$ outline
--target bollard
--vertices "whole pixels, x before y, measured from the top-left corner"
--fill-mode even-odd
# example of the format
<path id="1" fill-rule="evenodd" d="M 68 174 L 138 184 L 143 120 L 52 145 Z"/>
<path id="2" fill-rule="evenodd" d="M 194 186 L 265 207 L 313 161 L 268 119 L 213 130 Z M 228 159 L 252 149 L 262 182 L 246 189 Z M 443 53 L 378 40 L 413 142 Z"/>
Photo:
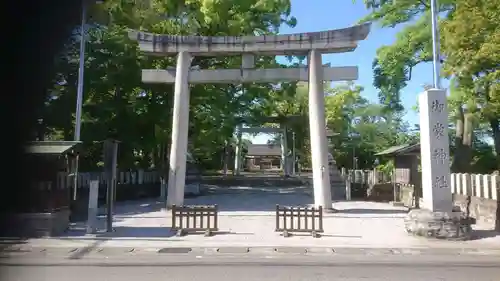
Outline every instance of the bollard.
<path id="1" fill-rule="evenodd" d="M 89 186 L 88 216 L 87 223 L 87 233 L 91 234 L 96 232 L 97 225 L 98 203 L 98 199 L 99 181 L 97 180 L 91 180 Z"/>

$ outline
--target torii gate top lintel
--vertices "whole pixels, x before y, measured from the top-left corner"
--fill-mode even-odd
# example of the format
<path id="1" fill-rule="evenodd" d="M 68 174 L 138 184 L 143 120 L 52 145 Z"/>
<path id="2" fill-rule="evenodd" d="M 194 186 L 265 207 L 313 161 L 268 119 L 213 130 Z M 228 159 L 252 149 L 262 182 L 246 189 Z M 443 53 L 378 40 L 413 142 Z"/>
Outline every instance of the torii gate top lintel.
<path id="1" fill-rule="evenodd" d="M 279 123 L 284 124 L 290 121 L 300 117 L 299 115 L 290 115 L 288 116 L 268 116 L 262 117 L 264 116 L 253 118 L 246 118 L 242 117 L 237 120 L 238 124 L 244 124 L 253 123 L 252 121 L 256 119 L 265 123 Z"/>
<path id="2" fill-rule="evenodd" d="M 247 127 L 245 128 L 241 128 L 240 127 L 239 132 L 244 133 L 283 133 L 285 129 L 283 128 L 264 127 Z"/>
<path id="3" fill-rule="evenodd" d="M 244 133 L 283 133 L 286 129 L 280 126 L 279 128 L 273 127 L 257 127 L 253 126 L 247 127 L 242 127 L 243 124 L 248 124 L 250 118 L 240 118 L 238 121 L 239 125 L 237 131 Z M 286 126 L 288 122 L 292 120 L 301 117 L 298 115 L 291 115 L 287 116 L 271 116 L 263 117 L 263 116 L 256 118 L 265 123 L 274 123 Z"/>
<path id="4" fill-rule="evenodd" d="M 241 69 L 191 69 L 188 65 L 188 82 L 192 84 L 203 83 L 258 83 L 297 81 L 309 81 L 308 67 L 259 69 L 255 67 L 255 57 L 262 55 L 307 55 L 312 49 L 319 54 L 352 52 L 357 48 L 358 42 L 366 38 L 370 30 L 371 24 L 367 23 L 347 28 L 317 32 L 277 35 L 253 36 L 183 36 L 156 34 L 133 31 L 129 31 L 129 37 L 138 42 L 141 51 L 150 55 L 167 56 L 182 54 L 191 59 L 195 56 L 226 56 L 243 55 Z M 337 67 L 323 66 L 321 72 L 318 76 L 323 81 L 350 81 L 358 79 L 358 68 L 354 66 L 347 66 Z M 142 69 L 142 82 L 147 83 L 174 83 L 177 76 L 177 69 Z M 190 65 L 191 61 L 186 60 L 185 64 Z"/>
<path id="5" fill-rule="evenodd" d="M 129 32 L 129 37 L 133 40 L 138 40 L 141 51 L 152 54 L 165 55 L 171 55 L 185 51 L 200 56 L 206 55 L 211 56 L 216 54 L 227 55 L 236 55 L 245 53 L 249 53 L 271 55 L 305 55 L 310 49 L 315 49 L 323 53 L 333 53 L 350 52 L 355 50 L 357 46 L 357 42 L 365 39 L 370 31 L 371 23 L 367 23 L 346 28 L 316 32 L 276 35 L 248 36 L 184 36 L 157 34 L 142 32 L 133 30 Z"/>

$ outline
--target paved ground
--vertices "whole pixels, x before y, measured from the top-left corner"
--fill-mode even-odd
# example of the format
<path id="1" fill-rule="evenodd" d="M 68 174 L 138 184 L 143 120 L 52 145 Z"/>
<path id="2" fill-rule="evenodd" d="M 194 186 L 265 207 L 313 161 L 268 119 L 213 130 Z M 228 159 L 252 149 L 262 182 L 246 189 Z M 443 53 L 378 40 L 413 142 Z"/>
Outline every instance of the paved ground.
<path id="1" fill-rule="evenodd" d="M 420 281 L 448 280 L 453 281 L 497 281 L 500 274 L 500 263 L 480 263 L 471 261 L 467 262 L 456 263 L 433 261 L 432 263 L 410 260 L 395 262 L 368 262 L 362 263 L 354 261 L 305 261 L 301 258 L 286 259 L 268 259 L 269 261 L 257 259 L 230 263 L 222 260 L 215 260 L 211 262 L 191 261 L 184 263 L 159 264 L 155 263 L 145 263 L 133 265 L 105 264 L 56 265 L 48 266 L 1 266 L 2 276 L 5 280 L 22 281 L 40 280 L 65 281 L 70 277 L 72 281 L 105 280 L 113 281 L 118 280 L 123 281 L 143 279 L 152 281 L 156 280 L 209 281 L 233 281 L 236 275 L 239 281 L 256 280 L 276 280 L 305 281 L 322 280 L 357 281 L 361 280 L 374 281 L 397 281 L 401 280 Z"/>
<path id="2" fill-rule="evenodd" d="M 186 204 L 218 204 L 221 210 L 219 220 L 221 232 L 210 238 L 195 234 L 177 238 L 170 229 L 170 215 L 161 209 L 162 203 L 154 200 L 121 204 L 117 207 L 113 232 L 87 235 L 82 230 L 83 225 L 75 225 L 65 236 L 48 239 L 32 239 L 10 247 L 11 251 L 0 252 L 0 269 L 6 280 L 67 280 L 70 275 L 72 280 L 136 280 L 140 278 L 147 280 L 234 280 L 234 276 L 238 276 L 238 280 L 402 280 L 414 281 L 451 280 L 455 281 L 468 280 L 500 280 L 500 236 L 488 230 L 488 226 L 475 225 L 477 239 L 464 242 L 431 241 L 409 236 L 404 230 L 403 219 L 406 213 L 406 209 L 383 203 L 365 202 L 337 202 L 332 206 L 340 212 L 325 215 L 324 223 L 325 233 L 321 238 L 314 238 L 308 235 L 285 238 L 274 232 L 275 224 L 274 210 L 276 205 L 307 205 L 313 203 L 308 188 L 255 188 L 235 187 L 216 191 L 211 195 L 186 200 Z M 101 229 L 105 222 L 101 219 Z M 4 247 L 10 245 L 4 241 Z"/>
<path id="3" fill-rule="evenodd" d="M 0 264 L 6 265 L 11 264 L 56 265 L 95 264 L 127 264 L 132 265 L 153 263 L 167 265 L 173 263 L 190 263 L 204 261 L 232 263 L 242 261 L 246 263 L 257 260 L 280 261 L 291 259 L 298 259 L 302 262 L 332 262 L 336 263 L 350 261 L 362 262 L 387 261 L 395 261 L 399 262 L 408 261 L 413 262 L 417 261 L 430 263 L 443 262 L 454 264 L 458 262 L 466 264 L 477 262 L 484 264 L 491 261 L 500 262 L 500 251 L 475 249 L 446 249 L 438 248 L 416 249 L 331 248 L 327 247 L 311 248 L 292 247 L 260 248 L 229 247 L 209 248 L 188 248 L 182 247 L 152 248 L 102 247 L 97 243 L 88 247 L 72 248 L 53 247 L 49 248 L 37 248 L 33 247 L 29 249 L 6 251 L 0 253 Z"/>
<path id="4" fill-rule="evenodd" d="M 72 230 L 64 236 L 50 239 L 31 239 L 28 244 L 35 247 L 59 247 L 63 248 L 88 247 L 121 247 L 144 248 L 185 247 L 303 247 L 360 248 L 450 248 L 493 249 L 500 250 L 500 235 L 489 230 L 489 226 L 475 225 L 476 240 L 461 242 L 434 241 L 410 236 L 405 232 L 403 219 L 408 211 L 402 207 L 395 207 L 386 203 L 362 202 L 351 201 L 334 203 L 333 207 L 339 212 L 325 215 L 324 222 L 324 232 L 321 238 L 314 238 L 309 235 L 297 235 L 286 238 L 275 232 L 275 205 L 308 205 L 312 203 L 309 188 L 303 187 L 280 188 L 272 187 L 255 188 L 233 187 L 214 191 L 212 195 L 186 199 L 186 204 L 218 204 L 220 208 L 219 223 L 220 232 L 210 238 L 195 234 L 177 238 L 174 232 L 169 229 L 171 222 L 170 213 L 161 210 L 163 203 L 152 200 L 117 205 L 113 233 L 101 233 L 90 235 L 85 234 L 84 225 L 74 225 Z M 104 219 L 100 219 L 101 229 L 104 229 Z"/>
<path id="5" fill-rule="evenodd" d="M 197 266 L 181 267 L 141 267 L 51 267 L 10 267 L 2 268 L 2 274 L 5 280 L 18 281 L 46 280 L 57 281 L 67 281 L 69 277 L 74 281 L 100 280 L 105 281 L 134 281 L 140 279 L 151 281 L 159 280 L 186 281 L 233 281 L 236 275 L 239 281 L 247 281 L 251 280 L 258 281 L 264 280 L 269 281 L 313 281 L 320 280 L 357 281 L 361 280 L 374 281 L 398 281 L 402 280 L 413 281 L 471 281 L 498 281 L 500 270 L 495 268 L 453 267 L 442 268 L 428 267 L 405 268 L 389 266 L 368 267 L 346 266 L 337 267 L 325 266 L 314 266 L 310 267 L 304 266 L 274 266 L 270 267 L 252 266 L 235 266 L 231 267 L 221 266 L 201 267 Z"/>

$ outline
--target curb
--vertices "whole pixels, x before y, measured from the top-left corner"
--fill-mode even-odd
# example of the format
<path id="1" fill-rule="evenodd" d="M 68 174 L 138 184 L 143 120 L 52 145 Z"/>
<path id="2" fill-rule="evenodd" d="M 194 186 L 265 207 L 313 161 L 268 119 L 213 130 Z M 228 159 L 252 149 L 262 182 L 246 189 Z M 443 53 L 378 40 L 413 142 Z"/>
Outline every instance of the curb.
<path id="1" fill-rule="evenodd" d="M 359 248 L 337 247 L 175 247 L 153 248 L 112 247 L 36 247 L 14 246 L 5 248 L 0 251 L 0 257 L 4 258 L 13 257 L 40 256 L 62 256 L 72 259 L 79 259 L 89 255 L 97 257 L 99 256 L 104 257 L 132 255 L 194 255 L 198 256 L 207 255 L 213 256 L 218 255 L 222 256 L 227 255 L 278 255 L 337 256 L 341 255 L 362 256 L 378 256 L 382 255 L 387 256 L 413 256 L 417 255 L 421 256 L 430 255 L 454 256 L 458 255 L 462 256 L 466 255 L 483 256 L 496 256 L 500 257 L 500 249 L 454 248 Z"/>

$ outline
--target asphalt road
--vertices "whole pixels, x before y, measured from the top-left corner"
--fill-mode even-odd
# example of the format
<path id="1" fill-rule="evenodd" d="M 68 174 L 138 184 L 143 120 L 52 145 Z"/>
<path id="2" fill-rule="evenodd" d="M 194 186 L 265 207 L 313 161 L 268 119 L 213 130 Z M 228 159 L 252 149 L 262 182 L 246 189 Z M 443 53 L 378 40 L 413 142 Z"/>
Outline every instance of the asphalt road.
<path id="1" fill-rule="evenodd" d="M 448 280 L 453 281 L 500 281 L 500 256 L 444 256 L 438 255 L 392 256 L 342 255 L 334 257 L 319 256 L 309 257 L 299 255 L 267 256 L 192 256 L 158 255 L 156 256 L 136 256 L 132 258 L 111 257 L 107 258 L 88 258 L 84 260 L 76 260 L 45 258 L 26 259 L 26 258 L 2 260 L 0 268 L 0 279 L 12 281 L 42 281 L 46 280 L 57 281 L 86 281 L 90 280 L 109 281 L 165 280 L 174 281 L 245 281 L 249 280 L 262 281 L 334 280 L 345 281 L 371 281 L 380 280 L 389 281 L 393 280 L 418 281 Z"/>
<path id="2" fill-rule="evenodd" d="M 383 281 L 432 281 L 436 280 L 465 281 L 498 281 L 500 277 L 500 267 L 473 267 L 461 266 L 457 267 L 449 266 L 404 266 L 375 264 L 362 266 L 354 265 L 327 266 L 323 265 L 313 266 L 287 265 L 240 265 L 236 266 L 218 265 L 158 266 L 112 266 L 108 267 L 86 266 L 52 266 L 48 267 L 34 266 L 7 266 L 1 268 L 1 276 L 10 281 L 41 281 L 45 280 L 58 281 L 86 281 L 90 280 L 109 281 L 165 280 L 180 281 L 248 281 L 252 280 L 259 281 L 297 281 L 301 280 L 308 281 L 322 280 L 355 281 Z"/>

